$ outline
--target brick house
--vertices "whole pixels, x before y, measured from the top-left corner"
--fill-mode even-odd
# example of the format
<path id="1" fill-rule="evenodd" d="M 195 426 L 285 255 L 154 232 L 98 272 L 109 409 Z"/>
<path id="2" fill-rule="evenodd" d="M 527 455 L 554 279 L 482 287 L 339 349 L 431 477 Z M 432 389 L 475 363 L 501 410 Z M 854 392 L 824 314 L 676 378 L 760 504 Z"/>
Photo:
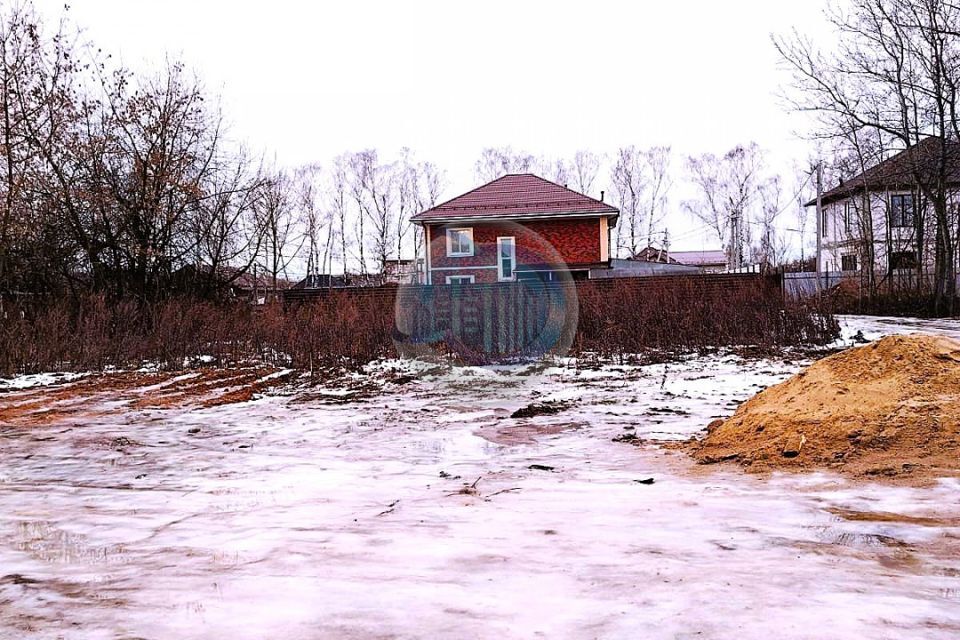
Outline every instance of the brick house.
<path id="1" fill-rule="evenodd" d="M 411 221 L 423 227 L 426 246 L 426 280 L 428 284 L 489 283 L 534 278 L 549 282 L 567 276 L 577 279 L 589 279 L 591 270 L 610 269 L 610 232 L 617 222 L 619 210 L 612 206 L 531 174 L 512 174 L 504 176 L 413 217 Z"/>

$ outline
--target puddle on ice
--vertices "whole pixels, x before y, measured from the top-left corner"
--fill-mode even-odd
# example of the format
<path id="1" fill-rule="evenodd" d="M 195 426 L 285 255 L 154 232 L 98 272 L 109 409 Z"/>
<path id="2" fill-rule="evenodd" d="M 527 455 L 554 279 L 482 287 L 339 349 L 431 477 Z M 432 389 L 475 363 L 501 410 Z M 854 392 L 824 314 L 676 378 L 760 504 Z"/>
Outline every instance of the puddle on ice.
<path id="1" fill-rule="evenodd" d="M 275 397 L 195 411 L 149 409 L 42 428 L 43 440 L 0 432 L 0 637 L 5 638 L 445 638 L 949 638 L 960 637 L 960 483 L 949 479 L 928 488 L 859 484 L 825 474 L 756 476 L 695 466 L 681 454 L 612 442 L 623 433 L 683 440 L 758 387 L 775 384 L 803 365 L 718 358 L 600 371 L 550 366 L 540 374 L 503 368 L 434 375 L 378 396 L 340 403 L 294 397 Z M 510 419 L 516 409 L 548 400 L 568 402 L 558 414 Z"/>

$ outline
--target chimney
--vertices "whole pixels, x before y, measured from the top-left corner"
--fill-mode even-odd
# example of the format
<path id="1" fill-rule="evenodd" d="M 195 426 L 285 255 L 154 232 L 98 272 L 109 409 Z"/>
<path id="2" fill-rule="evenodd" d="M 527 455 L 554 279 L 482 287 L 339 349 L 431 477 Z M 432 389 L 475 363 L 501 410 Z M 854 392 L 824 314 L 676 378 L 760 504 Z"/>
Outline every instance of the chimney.
<path id="1" fill-rule="evenodd" d="M 601 194 L 600 201 L 603 202 L 604 202 L 605 191 L 601 190 Z"/>

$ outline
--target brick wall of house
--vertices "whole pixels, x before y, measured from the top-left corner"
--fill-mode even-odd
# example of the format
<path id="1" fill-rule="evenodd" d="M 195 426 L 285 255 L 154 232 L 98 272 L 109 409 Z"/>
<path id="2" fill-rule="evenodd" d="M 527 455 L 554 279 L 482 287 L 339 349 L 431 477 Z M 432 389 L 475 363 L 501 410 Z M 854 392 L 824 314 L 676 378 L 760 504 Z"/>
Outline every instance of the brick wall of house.
<path id="1" fill-rule="evenodd" d="M 495 268 L 473 269 L 465 269 L 453 271 L 449 270 L 433 271 L 432 276 L 432 283 L 438 285 L 447 284 L 447 276 L 473 276 L 475 284 L 489 284 L 498 282 L 498 273 Z"/>
<path id="2" fill-rule="evenodd" d="M 495 266 L 497 258 L 497 238 L 505 236 L 516 237 L 517 265 L 543 264 L 592 265 L 601 262 L 600 235 L 600 218 L 584 219 L 575 218 L 564 220 L 539 220 L 520 223 L 482 223 L 430 225 L 431 244 L 430 249 L 430 268 L 445 267 Z M 447 228 L 473 228 L 474 255 L 467 257 L 447 257 L 446 232 Z M 461 271 L 442 271 L 434 273 L 435 282 L 442 283 L 447 275 L 459 274 L 474 275 L 476 282 L 495 282 L 497 277 L 496 269 L 465 269 Z"/>

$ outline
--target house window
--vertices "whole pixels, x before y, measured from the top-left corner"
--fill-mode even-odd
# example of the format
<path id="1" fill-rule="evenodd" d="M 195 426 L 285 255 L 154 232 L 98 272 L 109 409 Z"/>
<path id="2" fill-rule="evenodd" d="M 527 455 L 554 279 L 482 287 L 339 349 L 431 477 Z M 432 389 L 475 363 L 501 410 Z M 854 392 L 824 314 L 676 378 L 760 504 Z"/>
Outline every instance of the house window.
<path id="1" fill-rule="evenodd" d="M 497 242 L 498 266 L 498 279 L 502 281 L 515 280 L 516 254 L 515 237 L 498 237 Z"/>
<path id="2" fill-rule="evenodd" d="M 521 281 L 546 283 L 551 282 L 555 282 L 559 280 L 559 275 L 554 271 L 523 271 L 516 274 L 517 279 Z"/>
<path id="3" fill-rule="evenodd" d="M 857 256 L 853 254 L 848 255 L 841 255 L 841 265 L 842 271 L 847 272 L 854 272 L 858 270 L 857 265 Z"/>
<path id="4" fill-rule="evenodd" d="M 446 230 L 447 250 L 447 257 L 459 257 L 474 256 L 473 228 L 450 228 Z"/>
<path id="5" fill-rule="evenodd" d="M 476 278 L 472 275 L 460 275 L 456 276 L 446 276 L 446 284 L 451 285 L 474 284 Z"/>
<path id="6" fill-rule="evenodd" d="M 915 269 L 917 265 L 916 251 L 895 251 L 890 254 L 890 266 L 891 270 L 904 269 Z"/>
<path id="7" fill-rule="evenodd" d="M 844 204 L 843 221 L 844 219 L 844 228 L 845 232 L 849 235 L 851 231 L 851 222 L 853 210 L 852 202 L 848 199 Z"/>
<path id="8" fill-rule="evenodd" d="M 898 194 L 890 196 L 890 205 L 889 209 L 890 221 L 891 227 L 905 227 L 912 228 L 915 223 L 915 210 L 913 194 Z"/>
<path id="9" fill-rule="evenodd" d="M 828 207 L 821 207 L 821 236 L 826 238 L 828 231 Z"/>

